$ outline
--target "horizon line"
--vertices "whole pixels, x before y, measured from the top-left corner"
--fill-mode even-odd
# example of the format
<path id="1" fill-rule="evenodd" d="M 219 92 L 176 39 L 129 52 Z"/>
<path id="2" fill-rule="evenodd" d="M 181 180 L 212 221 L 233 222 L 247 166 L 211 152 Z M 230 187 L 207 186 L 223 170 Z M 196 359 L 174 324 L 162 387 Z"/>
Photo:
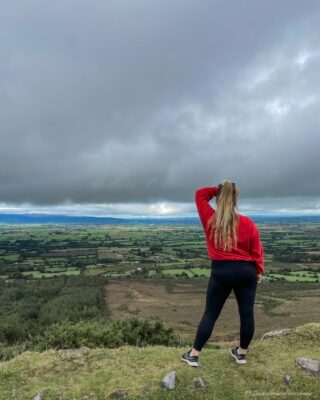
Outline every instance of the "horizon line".
<path id="1" fill-rule="evenodd" d="M 126 219 L 183 219 L 192 218 L 199 219 L 199 216 L 197 214 L 189 215 L 132 215 L 121 214 L 113 215 L 115 214 L 105 215 L 89 215 L 81 214 L 77 215 L 73 214 L 58 213 L 36 212 L 8 213 L 4 212 L 0 212 L 0 216 L 16 215 L 19 216 L 38 216 L 61 217 L 88 218 L 103 218 Z M 241 215 L 256 216 L 309 216 L 320 217 L 320 213 L 296 212 L 256 212 L 240 213 Z"/>

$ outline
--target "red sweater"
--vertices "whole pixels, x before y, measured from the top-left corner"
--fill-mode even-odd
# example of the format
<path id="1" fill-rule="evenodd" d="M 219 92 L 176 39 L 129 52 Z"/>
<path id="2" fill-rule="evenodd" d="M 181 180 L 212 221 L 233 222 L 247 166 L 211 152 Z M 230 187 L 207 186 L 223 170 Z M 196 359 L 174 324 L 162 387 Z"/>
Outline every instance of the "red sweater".
<path id="1" fill-rule="evenodd" d="M 259 232 L 253 220 L 252 220 L 247 216 L 239 214 L 238 233 L 238 240 L 237 247 L 233 248 L 231 252 L 221 250 L 214 248 L 213 238 L 209 239 L 209 232 L 207 226 L 208 219 L 215 213 L 215 211 L 208 202 L 217 194 L 218 187 L 214 186 L 215 187 L 207 187 L 199 189 L 195 192 L 195 200 L 199 216 L 205 232 L 208 252 L 210 259 L 215 260 L 240 260 L 255 261 L 258 275 L 264 271 L 264 249 L 260 239 Z"/>

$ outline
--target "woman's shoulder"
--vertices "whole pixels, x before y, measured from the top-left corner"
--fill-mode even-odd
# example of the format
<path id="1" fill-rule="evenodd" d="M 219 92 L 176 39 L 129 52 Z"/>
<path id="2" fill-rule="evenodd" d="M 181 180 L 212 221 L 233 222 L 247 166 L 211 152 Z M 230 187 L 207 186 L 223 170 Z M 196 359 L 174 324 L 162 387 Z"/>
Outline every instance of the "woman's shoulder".
<path id="1" fill-rule="evenodd" d="M 237 216 L 240 218 L 238 219 L 246 220 L 250 218 L 246 215 L 239 213 L 237 213 Z"/>
<path id="2" fill-rule="evenodd" d="M 247 226 L 251 226 L 255 223 L 254 222 L 249 216 L 242 214 L 238 213 L 239 219 L 243 224 L 244 222 Z"/>
<path id="3" fill-rule="evenodd" d="M 251 222 L 251 218 L 248 216 L 241 213 L 237 213 L 237 214 L 241 219 L 246 220 L 250 220 Z"/>
<path id="4" fill-rule="evenodd" d="M 248 216 L 242 215 L 243 221 L 245 221 L 248 230 L 250 230 L 252 232 L 257 232 L 258 230 L 258 228 L 254 220 Z"/>

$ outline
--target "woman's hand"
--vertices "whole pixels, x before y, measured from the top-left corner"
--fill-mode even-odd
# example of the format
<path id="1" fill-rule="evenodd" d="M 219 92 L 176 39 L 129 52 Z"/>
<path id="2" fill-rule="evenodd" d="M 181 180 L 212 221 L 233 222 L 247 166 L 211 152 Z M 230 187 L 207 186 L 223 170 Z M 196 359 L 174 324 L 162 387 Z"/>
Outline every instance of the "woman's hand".
<path id="1" fill-rule="evenodd" d="M 260 284 L 262 280 L 262 275 L 261 274 L 257 274 L 257 280 L 258 284 Z"/>

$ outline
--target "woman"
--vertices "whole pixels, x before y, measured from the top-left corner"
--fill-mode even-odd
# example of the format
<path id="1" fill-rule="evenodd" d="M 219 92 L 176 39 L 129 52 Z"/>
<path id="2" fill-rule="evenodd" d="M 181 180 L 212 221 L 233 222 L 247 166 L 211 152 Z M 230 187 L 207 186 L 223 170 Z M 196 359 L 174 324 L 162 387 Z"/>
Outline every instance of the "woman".
<path id="1" fill-rule="evenodd" d="M 239 192 L 234 183 L 225 179 L 221 185 L 203 188 L 196 191 L 195 199 L 199 216 L 205 232 L 208 254 L 211 261 L 211 273 L 208 283 L 205 309 L 197 330 L 193 346 L 188 352 L 182 355 L 181 360 L 194 367 L 199 367 L 199 355 L 202 348 L 210 337 L 216 321 L 219 316 L 225 302 L 233 289 L 236 297 L 240 319 L 240 346 L 233 346 L 230 350 L 230 354 L 238 364 L 246 364 L 246 354 L 254 333 L 254 306 L 257 284 L 261 282 L 261 274 L 264 270 L 264 251 L 256 225 L 249 217 L 239 213 L 237 207 Z M 216 195 L 216 211 L 211 207 L 209 201 Z"/>

